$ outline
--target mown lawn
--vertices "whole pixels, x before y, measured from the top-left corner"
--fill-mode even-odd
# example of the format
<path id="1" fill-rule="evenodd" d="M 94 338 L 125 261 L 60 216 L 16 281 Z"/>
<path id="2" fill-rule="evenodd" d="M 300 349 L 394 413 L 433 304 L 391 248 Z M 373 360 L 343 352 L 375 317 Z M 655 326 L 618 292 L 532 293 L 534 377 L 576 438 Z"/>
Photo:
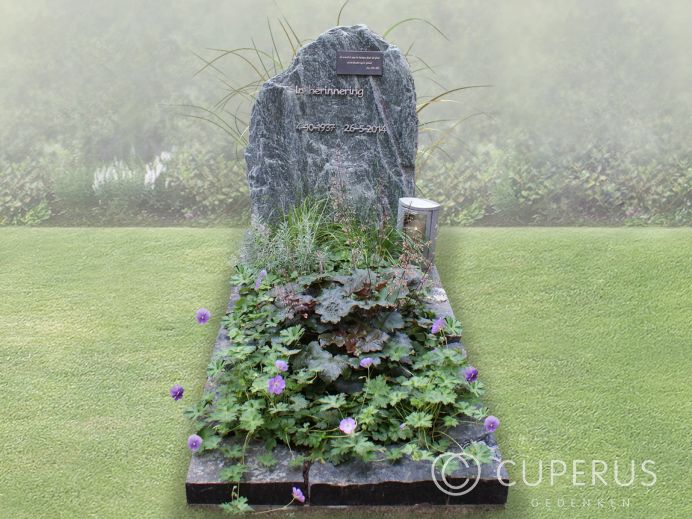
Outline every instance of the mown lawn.
<path id="1" fill-rule="evenodd" d="M 536 481 L 541 459 L 547 472 L 551 460 L 587 460 L 586 487 L 572 487 L 568 475 L 532 488 L 518 482 L 504 511 L 473 514 L 477 518 L 610 517 L 692 517 L 689 495 L 692 403 L 692 229 L 444 229 L 439 242 L 438 268 L 456 311 L 465 326 L 465 343 L 488 388 L 487 404 L 503 422 L 497 435 L 505 457 L 518 462 L 512 478 L 521 479 L 521 462 L 526 461 L 529 482 Z M 4 229 L 0 230 L 0 518 L 73 517 L 220 517 L 215 511 L 192 511 L 185 506 L 183 485 L 189 456 L 185 443 L 190 428 L 181 413 L 184 403 L 199 395 L 212 344 L 227 297 L 231 262 L 241 231 L 222 229 Z M 610 469 L 608 486 L 591 486 L 589 464 L 596 459 L 612 464 L 617 458 L 625 468 L 630 461 L 654 460 L 657 483 L 649 489 L 638 484 L 651 478 L 639 470 L 633 487 L 617 488 Z M 211 324 L 198 327 L 192 315 L 202 305 L 214 313 Z M 184 401 L 175 403 L 166 392 L 177 381 L 188 389 Z"/>

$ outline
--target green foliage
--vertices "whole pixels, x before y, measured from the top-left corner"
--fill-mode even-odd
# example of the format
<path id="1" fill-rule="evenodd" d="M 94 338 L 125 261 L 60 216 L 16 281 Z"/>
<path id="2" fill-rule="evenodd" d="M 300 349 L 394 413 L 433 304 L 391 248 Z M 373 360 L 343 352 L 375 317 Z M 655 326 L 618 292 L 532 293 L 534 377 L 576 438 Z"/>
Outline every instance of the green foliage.
<path id="1" fill-rule="evenodd" d="M 306 200 L 291 211 L 276 227 L 272 228 L 263 222 L 254 221 L 252 227 L 245 240 L 242 253 L 243 261 L 250 266 L 264 268 L 273 272 L 293 272 L 304 274 L 317 271 L 327 259 L 328 254 L 323 245 L 327 222 L 326 203 Z"/>
<path id="2" fill-rule="evenodd" d="M 14 164 L 0 163 L 0 224 L 14 224 L 31 225 L 40 223 L 51 216 L 49 205 L 50 190 L 48 185 L 49 179 L 41 164 L 27 159 L 23 162 Z"/>
<path id="3" fill-rule="evenodd" d="M 197 144 L 173 151 L 165 165 L 165 169 L 157 179 L 155 185 L 148 192 L 146 210 L 192 221 L 200 219 L 216 219 L 246 221 L 249 210 L 249 198 L 244 164 L 239 161 L 229 159 L 217 150 Z"/>
<path id="4" fill-rule="evenodd" d="M 245 514 L 254 510 L 248 503 L 247 497 L 241 496 L 236 498 L 229 502 L 221 504 L 220 507 L 223 511 L 229 515 L 241 515 Z"/>
<path id="5" fill-rule="evenodd" d="M 257 456 L 257 460 L 263 467 L 268 468 L 272 468 L 277 465 L 278 461 L 271 452 L 267 452 Z"/>
<path id="6" fill-rule="evenodd" d="M 26 5 L 5 14 L 4 23 L 2 111 L 0 115 L 0 224 L 90 225 L 248 223 L 249 201 L 242 151 L 246 141 L 250 105 L 263 81 L 282 70 L 306 39 L 298 35 L 288 19 L 299 16 L 295 6 L 259 28 L 246 28 L 237 36 L 251 44 L 227 50 L 209 49 L 196 61 L 187 50 L 203 48 L 196 27 L 204 27 L 204 39 L 210 41 L 226 33 L 220 13 L 233 14 L 232 4 L 210 8 L 150 4 L 144 9 L 123 9 L 108 17 L 86 1 L 65 4 L 57 18 L 46 19 L 43 7 Z M 692 225 L 692 158 L 689 152 L 689 104 L 683 94 L 663 96 L 676 101 L 639 113 L 642 99 L 661 99 L 659 82 L 642 83 L 632 52 L 607 64 L 610 75 L 582 74 L 565 82 L 538 82 L 515 89 L 514 76 L 498 73 L 497 89 L 472 90 L 441 84 L 441 76 L 418 53 L 421 44 L 431 54 L 457 60 L 459 56 L 445 53 L 479 42 L 477 19 L 493 24 L 493 9 L 438 7 L 435 18 L 465 29 L 453 32 L 457 45 L 447 45 L 444 25 L 415 17 L 396 20 L 388 3 L 376 8 L 374 31 L 390 35 L 405 53 L 416 80 L 421 118 L 417 168 L 418 194 L 443 203 L 442 224 L 460 225 Z M 567 79 L 572 71 L 593 70 L 595 53 L 563 53 L 558 46 L 522 64 L 532 71 L 563 70 Z M 576 20 L 601 34 L 610 51 L 639 48 L 633 34 L 602 26 L 603 14 L 595 9 L 572 13 Z M 290 261 L 300 270 L 328 264 L 306 228 L 298 240 L 294 235 Z M 463 57 L 488 63 L 503 62 L 493 46 L 483 45 L 482 51 Z M 608 92 L 619 92 L 623 103 L 612 103 L 613 96 L 595 95 L 588 87 L 607 79 Z M 148 172 L 167 151 L 166 169 L 151 183 L 144 182 Z M 95 189 L 95 173 L 112 167 L 120 175 Z M 656 24 L 642 24 L 661 48 L 673 41 L 656 33 Z M 335 19 L 355 15 L 354 7 L 343 5 Z M 444 47 L 434 50 L 421 43 L 420 33 L 428 43 L 441 42 Z M 501 121 L 485 116 L 490 110 L 502 113 Z M 470 104 L 483 106 L 482 111 L 464 112 Z M 661 55 L 685 48 L 677 43 Z M 544 105 L 556 99 L 560 102 L 548 111 Z M 469 101 L 459 105 L 454 97 L 463 95 Z M 69 45 L 53 45 L 53 41 L 70 41 Z M 93 74 L 94 68 L 114 73 Z M 642 16 L 637 9 L 626 16 Z M 484 91 L 493 98 L 477 98 Z M 550 120 L 558 112 L 560 124 Z M 218 80 L 222 93 L 211 85 Z M 89 23 L 73 24 L 76 17 Z M 133 38 L 120 37 L 125 29 Z M 175 117 L 183 112 L 194 118 Z"/>
<path id="7" fill-rule="evenodd" d="M 22 439 L 3 451 L 2 517 L 83 517 L 86 511 L 102 517 L 222 517 L 213 510 L 196 512 L 187 507 L 182 484 L 190 457 L 186 444 L 190 424 L 177 410 L 193 401 L 204 379 L 201 369 L 218 329 L 193 325 L 190 300 L 208 302 L 210 310 L 222 313 L 227 300 L 227 254 L 238 244 L 243 232 L 224 229 L 28 229 L 0 227 L 0 288 L 10 297 L 0 297 L 0 329 L 4 388 L 2 437 Z M 691 334 L 688 301 L 692 301 L 692 229 L 467 229 L 443 229 L 437 263 L 453 304 L 462 307 L 470 359 L 492 383 L 493 412 L 503 423 L 497 435 L 504 457 L 529 460 L 527 478 L 538 481 L 538 460 L 545 460 L 558 454 L 565 459 L 587 459 L 604 450 L 604 433 L 608 436 L 607 456 L 625 455 L 639 460 L 654 459 L 666 482 L 638 500 L 631 487 L 587 487 L 578 491 L 578 497 L 631 499 L 630 516 L 662 517 L 664 510 L 677 505 L 680 517 L 692 517 L 692 504 L 688 498 L 689 466 L 681 461 L 681 450 L 669 446 L 689 444 L 689 428 L 680 407 L 692 393 L 692 379 L 689 375 Z M 556 519 L 556 508 L 532 507 L 530 500 L 575 495 L 570 477 L 562 477 L 556 487 L 516 485 L 510 490 L 508 508 L 486 516 L 498 519 Z M 171 372 L 186 388 L 185 398 L 177 403 L 170 398 Z M 569 511 L 569 518 L 620 517 L 588 509 Z M 98 423 L 98 434 L 83 433 L 83 419 Z M 289 518 L 291 511 L 257 515 L 265 519 Z M 47 365 L 35 356 L 49 353 L 51 377 L 46 376 Z M 129 491 L 118 493 L 108 481 L 120 481 Z M 105 379 L 112 390 L 94 390 Z M 28 418 L 45 415 L 50 407 L 50 421 Z M 509 465 L 510 475 L 521 477 L 520 462 L 515 473 Z M 649 381 L 631 385 L 645 373 Z M 76 372 L 90 379 L 76 383 Z M 652 354 L 652 336 L 656 342 L 656 359 Z M 26 356 L 30 343 L 37 355 Z M 487 518 L 482 512 L 466 519 Z M 171 275 L 189 271 L 195 276 Z M 46 441 L 48 422 L 52 441 Z"/>
<path id="8" fill-rule="evenodd" d="M 135 162 L 131 165 L 118 161 L 96 171 L 94 175 L 94 189 L 100 211 L 106 219 L 112 220 L 120 217 L 131 218 L 134 214 L 146 218 L 189 222 L 234 219 L 242 221 L 249 206 L 243 167 L 236 161 L 228 161 L 224 156 L 204 147 L 190 145 L 171 153 L 163 152 L 149 163 L 144 164 Z"/>
<path id="9" fill-rule="evenodd" d="M 222 481 L 231 482 L 239 482 L 248 468 L 244 465 L 237 465 L 227 466 L 220 470 L 219 476 Z"/>
<path id="10" fill-rule="evenodd" d="M 93 187 L 97 202 L 107 218 L 117 220 L 123 215 L 134 214 L 142 204 L 145 186 L 144 182 L 145 174 L 143 169 L 130 167 L 127 163 L 121 160 L 115 160 L 110 164 L 98 169 L 94 174 L 94 182 Z"/>
<path id="11" fill-rule="evenodd" d="M 480 224 L 513 225 L 649 224 L 654 225 L 692 225 L 692 156 L 685 152 L 664 156 L 645 150 L 633 153 L 602 145 L 564 152 L 552 141 L 536 143 L 532 137 L 519 135 L 510 141 L 496 144 L 479 142 L 474 149 L 455 161 L 440 157 L 419 163 L 418 181 L 419 191 L 425 196 L 440 202 L 444 208 L 441 217 L 443 223 L 462 225 Z"/>
<path id="12" fill-rule="evenodd" d="M 334 382 L 337 379 L 346 371 L 349 366 L 348 359 L 345 355 L 335 355 L 320 346 L 318 342 L 313 341 L 297 356 L 296 361 L 297 366 L 307 369 L 310 372 L 314 372 L 324 381 L 328 383 Z"/>
<path id="13" fill-rule="evenodd" d="M 467 362 L 462 350 L 445 346 L 452 335 L 430 333 L 432 314 L 425 303 L 428 286 L 425 273 L 413 265 L 355 269 L 345 260 L 335 271 L 294 276 L 289 283 L 269 274 L 265 277 L 273 282 L 257 284 L 245 267 L 239 268 L 240 298 L 223 322 L 234 344 L 211 362 L 210 371 L 217 396 L 194 408 L 195 428 L 246 446 L 250 438 L 287 445 L 309 460 L 325 459 L 337 464 L 354 457 L 362 460 L 395 459 L 406 453 L 425 460 L 446 447 L 443 432 L 456 424 L 455 416 L 482 417 L 478 399 L 483 386 L 470 387 L 461 373 Z M 345 416 L 355 420 L 358 430 L 348 435 L 338 428 Z M 269 392 L 269 380 L 280 375 L 286 387 L 278 394 Z M 235 465 L 223 472 L 226 479 L 240 481 Z M 258 459 L 268 467 L 276 462 L 269 452 Z M 456 321 L 449 319 L 449 330 L 461 333 Z M 287 372 L 277 369 L 276 360 L 287 362 Z M 365 356 L 373 360 L 370 366 L 359 366 Z M 400 445 L 394 454 L 386 452 L 393 445 Z"/>
<path id="14" fill-rule="evenodd" d="M 147 164 L 133 157 L 125 161 L 118 159 L 96 167 L 85 165 L 83 157 L 56 145 L 36 154 L 35 158 L 17 163 L 0 162 L 0 224 L 34 225 L 50 220 L 56 223 L 90 225 L 165 222 L 206 223 L 212 221 L 230 221 L 241 223 L 248 220 L 249 204 L 244 165 L 235 160 L 231 160 L 207 147 L 191 144 L 172 153 L 163 152 Z"/>
<path id="15" fill-rule="evenodd" d="M 420 161 L 417 174 L 419 194 L 442 203 L 441 223 L 455 225 L 623 225 L 692 225 L 692 155 L 681 153 L 667 155 L 624 153 L 604 145 L 566 153 L 545 143 L 543 149 L 535 150 L 529 137 L 518 137 L 511 143 L 478 143 L 471 153 L 462 153 L 456 161 L 442 156 Z M 91 167 L 85 164 L 83 156 L 56 145 L 22 162 L 0 162 L 0 224 L 32 225 L 46 222 L 85 225 L 149 223 L 163 222 L 192 224 L 219 221 L 241 223 L 249 221 L 249 198 L 244 163 L 200 144 L 190 144 L 146 163 L 131 158 Z M 331 269 L 334 263 L 347 259 L 355 265 L 366 266 L 371 262 L 396 257 L 397 232 L 391 229 L 376 229 L 365 226 L 341 227 L 331 208 L 309 201 L 289 219 L 274 229 L 255 221 L 245 245 L 248 263 L 254 267 L 303 273 Z M 164 167 L 153 183 L 145 181 L 147 174 L 160 160 Z M 331 240 L 330 250 L 323 245 Z"/>
<path id="16" fill-rule="evenodd" d="M 31 208 L 20 218 L 19 223 L 26 225 L 37 225 L 49 219 L 52 213 L 47 202 L 42 200 L 38 205 Z"/>
<path id="17" fill-rule="evenodd" d="M 224 469 L 222 478 L 238 483 L 242 478 L 245 448 L 251 440 L 263 441 L 269 450 L 281 442 L 297 454 L 293 465 L 325 459 L 336 464 L 354 458 L 366 461 L 399 459 L 406 454 L 418 460 L 433 458 L 433 454 L 449 447 L 444 432 L 458 423 L 458 417 L 481 419 L 486 412 L 478 403 L 484 387 L 479 383 L 468 384 L 461 373 L 467 362 L 462 349 L 446 346 L 462 332 L 457 320 L 448 317 L 444 332 L 433 335 L 430 328 L 435 315 L 427 307 L 429 276 L 417 264 L 427 267 L 408 242 L 390 230 L 377 229 L 368 240 L 368 229 L 323 202 L 305 201 L 273 228 L 253 229 L 283 251 L 282 258 L 275 258 L 266 243 L 254 248 L 251 237 L 232 282 L 238 286 L 239 300 L 222 321 L 233 345 L 217 354 L 206 369 L 214 389 L 188 412 L 207 447 L 235 461 Z M 308 251 L 323 250 L 323 264 L 301 263 L 297 258 L 308 257 Z M 277 462 L 269 451 L 257 457 L 260 464 L 270 468 Z M 341 421 L 348 416 L 357 424 L 354 432 L 340 430 Z M 375 240 L 377 234 L 387 236 L 386 240 Z M 284 372 L 279 360 L 289 366 Z M 362 230 L 366 238 L 357 239 Z"/>
<path id="18" fill-rule="evenodd" d="M 473 441 L 463 450 L 464 454 L 466 454 L 472 459 L 479 464 L 484 464 L 489 463 L 492 461 L 494 454 L 493 450 L 484 442 Z"/>
<path id="19" fill-rule="evenodd" d="M 448 315 L 445 319 L 445 327 L 444 329 L 447 336 L 453 337 L 457 337 L 457 338 L 461 336 L 463 331 L 462 326 L 460 321 L 454 317 Z"/>
<path id="20" fill-rule="evenodd" d="M 386 223 L 378 227 L 364 224 L 347 208 L 342 206 L 337 197 L 323 200 L 306 199 L 290 211 L 279 223 L 272 226 L 264 222 L 255 220 L 246 236 L 241 253 L 242 263 L 255 270 L 265 269 L 286 280 L 300 276 L 337 270 L 345 265 L 357 269 L 389 265 L 400 255 L 404 248 L 401 233 Z M 319 302 L 320 308 L 327 309 L 332 303 L 326 293 Z M 330 307 L 334 313 L 347 312 L 348 301 L 343 308 Z M 333 319 L 338 317 L 327 312 L 325 319 Z"/>
<path id="21" fill-rule="evenodd" d="M 83 154 L 69 150 L 61 145 L 54 145 L 45 149 L 40 157 L 51 177 L 52 197 L 51 209 L 56 218 L 56 222 L 83 222 L 88 225 L 99 219 L 95 215 L 100 209 L 94 188 L 94 172 L 96 168 L 89 167 Z"/>

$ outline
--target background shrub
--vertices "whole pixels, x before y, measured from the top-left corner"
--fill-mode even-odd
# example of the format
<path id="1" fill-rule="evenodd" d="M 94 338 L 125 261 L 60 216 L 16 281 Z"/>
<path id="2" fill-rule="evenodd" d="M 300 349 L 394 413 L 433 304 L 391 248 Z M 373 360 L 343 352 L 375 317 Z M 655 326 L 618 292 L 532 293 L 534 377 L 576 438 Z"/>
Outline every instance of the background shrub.
<path id="1" fill-rule="evenodd" d="M 340 24 L 365 23 L 407 52 L 421 104 L 456 86 L 485 85 L 448 96 L 422 113 L 417 193 L 443 203 L 442 222 L 457 225 L 691 225 L 692 110 L 689 23 L 692 3 L 683 1 L 647 2 L 582 0 L 505 2 L 410 2 L 351 0 L 340 13 Z M 113 2 L 106 6 L 85 0 L 8 3 L 0 20 L 0 106 L 0 224 L 107 225 L 248 222 L 248 201 L 242 150 L 257 75 L 270 75 L 285 67 L 298 42 L 284 39 L 284 31 L 302 44 L 336 23 L 338 6 L 323 5 L 304 17 L 304 2 L 286 0 L 278 13 L 275 0 Z M 253 66 L 244 59 L 220 59 L 224 49 L 246 48 L 244 57 L 257 61 L 255 46 L 266 51 L 264 63 Z M 95 172 L 112 167 L 122 173 L 95 189 Z M 393 26 L 405 18 L 429 20 L 440 32 L 419 20 Z M 181 115 L 211 118 L 216 126 Z"/>
<path id="2" fill-rule="evenodd" d="M 690 225 L 692 205 L 692 153 L 672 153 L 666 157 L 639 155 L 604 144 L 590 147 L 583 151 L 564 153 L 555 145 L 533 146 L 530 137 L 524 136 L 505 144 L 482 143 L 458 160 L 428 160 L 418 171 L 419 194 L 440 202 L 444 208 L 442 223 L 457 225 L 608 225 L 625 224 Z"/>
<path id="3" fill-rule="evenodd" d="M 47 173 L 40 163 L 31 159 L 26 159 L 21 162 L 0 164 L 0 224 L 24 224 L 31 225 L 40 223 L 51 217 L 49 201 L 51 190 Z"/>
<path id="4" fill-rule="evenodd" d="M 539 146 L 524 134 L 506 143 L 480 142 L 458 157 L 439 155 L 430 158 L 421 153 L 417 173 L 418 195 L 436 200 L 443 205 L 442 224 L 458 225 L 692 225 L 692 153 L 673 153 L 664 157 L 633 153 L 605 145 L 594 146 L 582 151 L 565 153 L 543 142 Z M 244 161 L 205 144 L 192 144 L 156 155 L 149 163 L 134 158 L 88 167 L 82 156 L 58 146 L 47 148 L 38 157 L 17 162 L 0 164 L 0 223 L 18 225 L 46 223 L 60 225 L 206 224 L 215 222 L 245 226 L 249 221 L 250 204 Z"/>

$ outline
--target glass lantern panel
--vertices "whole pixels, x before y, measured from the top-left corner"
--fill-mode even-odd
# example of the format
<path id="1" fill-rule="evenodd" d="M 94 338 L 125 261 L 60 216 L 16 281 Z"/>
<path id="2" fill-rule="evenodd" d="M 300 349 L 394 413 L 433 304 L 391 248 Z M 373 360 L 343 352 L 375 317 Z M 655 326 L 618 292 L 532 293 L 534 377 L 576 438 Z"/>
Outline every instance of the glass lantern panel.
<path id="1" fill-rule="evenodd" d="M 420 241 L 425 241 L 427 235 L 426 231 L 427 221 L 427 214 L 407 211 L 404 215 L 404 222 L 403 226 L 406 234 L 413 239 Z"/>

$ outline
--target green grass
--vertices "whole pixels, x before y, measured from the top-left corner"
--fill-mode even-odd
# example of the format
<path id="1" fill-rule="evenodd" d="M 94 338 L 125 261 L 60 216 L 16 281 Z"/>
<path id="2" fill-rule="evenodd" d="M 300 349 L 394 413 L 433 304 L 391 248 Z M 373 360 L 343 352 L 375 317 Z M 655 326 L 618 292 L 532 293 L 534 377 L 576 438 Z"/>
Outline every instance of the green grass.
<path id="1" fill-rule="evenodd" d="M 0 517 L 220 517 L 215 511 L 192 511 L 185 506 L 183 486 L 189 455 L 184 444 L 190 427 L 180 410 L 199 395 L 212 344 L 228 294 L 229 263 L 242 231 L 216 229 L 11 229 L 0 229 L 0 439 Z M 571 488 L 567 476 L 535 488 L 516 484 L 505 510 L 472 515 L 479 518 L 608 517 L 692 517 L 689 499 L 692 383 L 692 229 L 490 229 L 444 229 L 439 240 L 438 267 L 454 307 L 465 326 L 465 343 L 488 388 L 486 403 L 502 421 L 498 436 L 505 458 L 527 462 L 529 480 L 535 480 L 539 460 L 655 460 L 656 486 L 617 488 L 611 481 L 609 486 Z M 209 326 L 196 326 L 192 314 L 203 305 L 215 314 Z M 559 509 L 557 499 L 574 500 L 592 499 L 592 507 Z M 166 393 L 178 381 L 187 388 L 185 401 L 175 403 Z M 597 509 L 598 498 L 618 500 L 618 509 Z M 629 507 L 619 506 L 622 499 L 630 499 Z M 509 470 L 516 480 L 522 471 Z"/>

